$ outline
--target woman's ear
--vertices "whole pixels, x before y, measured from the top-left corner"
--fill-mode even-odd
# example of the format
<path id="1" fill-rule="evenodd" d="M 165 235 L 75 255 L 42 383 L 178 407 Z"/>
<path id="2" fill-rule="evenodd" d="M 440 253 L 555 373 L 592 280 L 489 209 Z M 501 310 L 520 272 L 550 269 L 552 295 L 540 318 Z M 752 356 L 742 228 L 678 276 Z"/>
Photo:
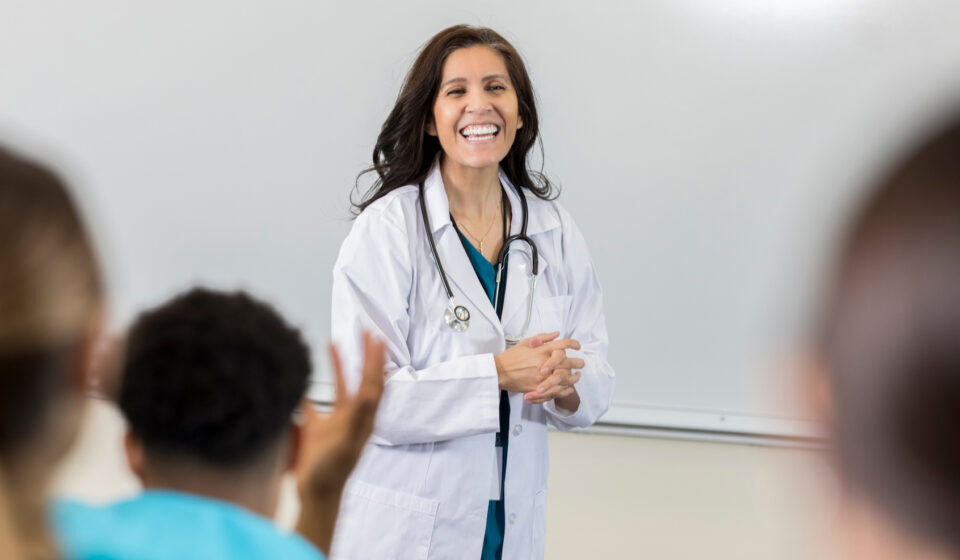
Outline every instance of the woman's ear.
<path id="1" fill-rule="evenodd" d="M 522 128 L 523 126 L 523 121 L 522 117 L 518 115 L 517 122 L 517 128 L 518 130 Z"/>
<path id="2" fill-rule="evenodd" d="M 425 132 L 429 135 L 434 137 L 438 136 L 435 124 L 432 118 L 427 121 L 425 128 Z"/>

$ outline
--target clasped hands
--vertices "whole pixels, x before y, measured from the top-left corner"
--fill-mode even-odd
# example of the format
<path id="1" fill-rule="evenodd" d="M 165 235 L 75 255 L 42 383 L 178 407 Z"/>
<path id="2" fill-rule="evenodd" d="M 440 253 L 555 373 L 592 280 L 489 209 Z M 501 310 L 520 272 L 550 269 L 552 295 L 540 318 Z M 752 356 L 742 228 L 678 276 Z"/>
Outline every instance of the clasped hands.
<path id="1" fill-rule="evenodd" d="M 580 343 L 574 339 L 558 339 L 559 332 L 539 334 L 523 340 L 495 357 L 499 386 L 503 390 L 525 393 L 524 398 L 527 403 L 538 404 L 557 399 L 569 399 L 577 393 L 574 387 L 582 375 L 578 370 L 584 368 L 584 359 L 566 356 L 566 349 L 580 350 Z"/>

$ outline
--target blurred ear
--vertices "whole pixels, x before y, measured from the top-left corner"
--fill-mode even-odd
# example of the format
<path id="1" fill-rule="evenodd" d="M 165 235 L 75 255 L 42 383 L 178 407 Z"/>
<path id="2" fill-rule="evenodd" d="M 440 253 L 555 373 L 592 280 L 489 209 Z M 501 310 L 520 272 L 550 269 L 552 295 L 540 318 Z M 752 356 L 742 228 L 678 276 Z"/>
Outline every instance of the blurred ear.
<path id="1" fill-rule="evenodd" d="M 518 115 L 517 122 L 517 127 L 516 127 L 518 130 L 522 128 L 523 126 L 523 121 L 522 117 Z"/>
<path id="2" fill-rule="evenodd" d="M 292 422 L 289 429 L 289 448 L 288 455 L 284 470 L 291 471 L 295 469 L 300 458 L 303 445 L 304 431 L 301 425 Z"/>
<path id="3" fill-rule="evenodd" d="M 86 329 L 78 342 L 77 350 L 70 370 L 68 380 L 72 391 L 84 394 L 93 388 L 97 382 L 94 364 L 103 331 L 103 313 L 98 310 L 91 318 Z"/>
<path id="4" fill-rule="evenodd" d="M 124 438 L 124 445 L 128 466 L 143 485 L 145 480 L 147 467 L 146 462 L 146 453 L 142 442 L 132 431 L 128 429 Z"/>
<path id="5" fill-rule="evenodd" d="M 826 431 L 833 425 L 835 409 L 833 390 L 831 375 L 825 360 L 814 352 L 809 352 L 803 360 L 800 373 L 802 382 L 803 406 L 822 429 Z"/>
<path id="6" fill-rule="evenodd" d="M 426 124 L 425 131 L 428 135 L 436 137 L 438 135 L 437 131 L 436 126 L 432 118 L 430 118 Z"/>

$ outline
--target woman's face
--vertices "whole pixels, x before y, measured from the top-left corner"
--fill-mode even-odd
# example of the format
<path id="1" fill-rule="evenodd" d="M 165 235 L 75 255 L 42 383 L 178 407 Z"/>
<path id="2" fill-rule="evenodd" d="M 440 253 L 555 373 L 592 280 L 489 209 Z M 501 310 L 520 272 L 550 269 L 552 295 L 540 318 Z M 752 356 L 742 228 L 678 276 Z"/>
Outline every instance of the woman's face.
<path id="1" fill-rule="evenodd" d="M 518 99 L 503 58 L 497 51 L 485 46 L 479 45 L 456 50 L 450 54 L 444 63 L 440 88 L 433 107 L 433 120 L 427 127 L 428 134 L 438 137 L 445 157 L 445 164 L 477 169 L 495 167 L 506 157 L 514 141 L 517 131 L 523 124 L 518 114 Z"/>

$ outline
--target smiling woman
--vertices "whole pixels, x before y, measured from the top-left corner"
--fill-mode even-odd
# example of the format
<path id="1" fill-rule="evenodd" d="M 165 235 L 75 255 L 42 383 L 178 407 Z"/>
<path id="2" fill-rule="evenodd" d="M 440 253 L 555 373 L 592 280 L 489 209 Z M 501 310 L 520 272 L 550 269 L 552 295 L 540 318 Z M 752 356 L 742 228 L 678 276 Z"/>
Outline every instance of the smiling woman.
<path id="1" fill-rule="evenodd" d="M 469 173 L 469 169 L 495 169 L 497 164 L 506 157 L 523 122 L 518 113 L 518 99 L 503 58 L 497 51 L 482 45 L 455 50 L 446 60 L 440 89 L 433 107 L 433 119 L 426 127 L 428 134 L 438 138 L 443 148 L 444 170 L 448 172 Z M 487 74 L 490 69 L 496 73 Z"/>
<path id="2" fill-rule="evenodd" d="M 500 83 L 492 86 L 512 89 L 515 99 L 518 128 L 500 165 L 513 183 L 521 185 L 540 198 L 549 199 L 554 195 L 553 186 L 542 173 L 528 169 L 527 160 L 529 153 L 539 138 L 539 121 L 533 88 L 521 56 L 511 44 L 493 30 L 466 26 L 454 26 L 438 33 L 422 50 L 408 73 L 395 105 L 384 124 L 373 151 L 373 165 L 362 173 L 361 177 L 371 172 L 378 174 L 374 184 L 356 205 L 358 213 L 394 189 L 423 181 L 441 152 L 441 144 L 437 134 L 424 135 L 429 126 L 435 126 L 433 113 L 441 103 L 439 93 L 442 87 L 451 90 L 465 89 L 466 76 L 450 76 L 459 80 L 451 85 L 443 72 L 448 69 L 443 62 L 452 63 L 468 57 L 459 53 L 451 61 L 451 55 L 462 49 L 466 51 L 485 50 L 494 56 L 485 56 L 486 62 L 495 57 L 498 70 L 491 78 L 499 78 Z"/>
<path id="3" fill-rule="evenodd" d="M 527 155 L 539 136 L 533 90 L 519 53 L 501 36 L 489 29 L 458 26 L 439 32 L 421 51 L 377 140 L 371 169 L 378 177 L 364 199 L 356 204 L 359 215 L 342 247 L 333 272 L 332 335 L 348 360 L 360 350 L 361 335 L 366 329 L 387 341 L 388 351 L 384 396 L 371 442 L 346 489 L 331 556 L 335 558 L 484 558 L 541 558 L 544 552 L 548 422 L 562 429 L 595 423 L 610 404 L 614 374 L 606 359 L 607 338 L 600 286 L 581 234 L 567 212 L 555 201 L 550 183 L 527 165 Z"/>

